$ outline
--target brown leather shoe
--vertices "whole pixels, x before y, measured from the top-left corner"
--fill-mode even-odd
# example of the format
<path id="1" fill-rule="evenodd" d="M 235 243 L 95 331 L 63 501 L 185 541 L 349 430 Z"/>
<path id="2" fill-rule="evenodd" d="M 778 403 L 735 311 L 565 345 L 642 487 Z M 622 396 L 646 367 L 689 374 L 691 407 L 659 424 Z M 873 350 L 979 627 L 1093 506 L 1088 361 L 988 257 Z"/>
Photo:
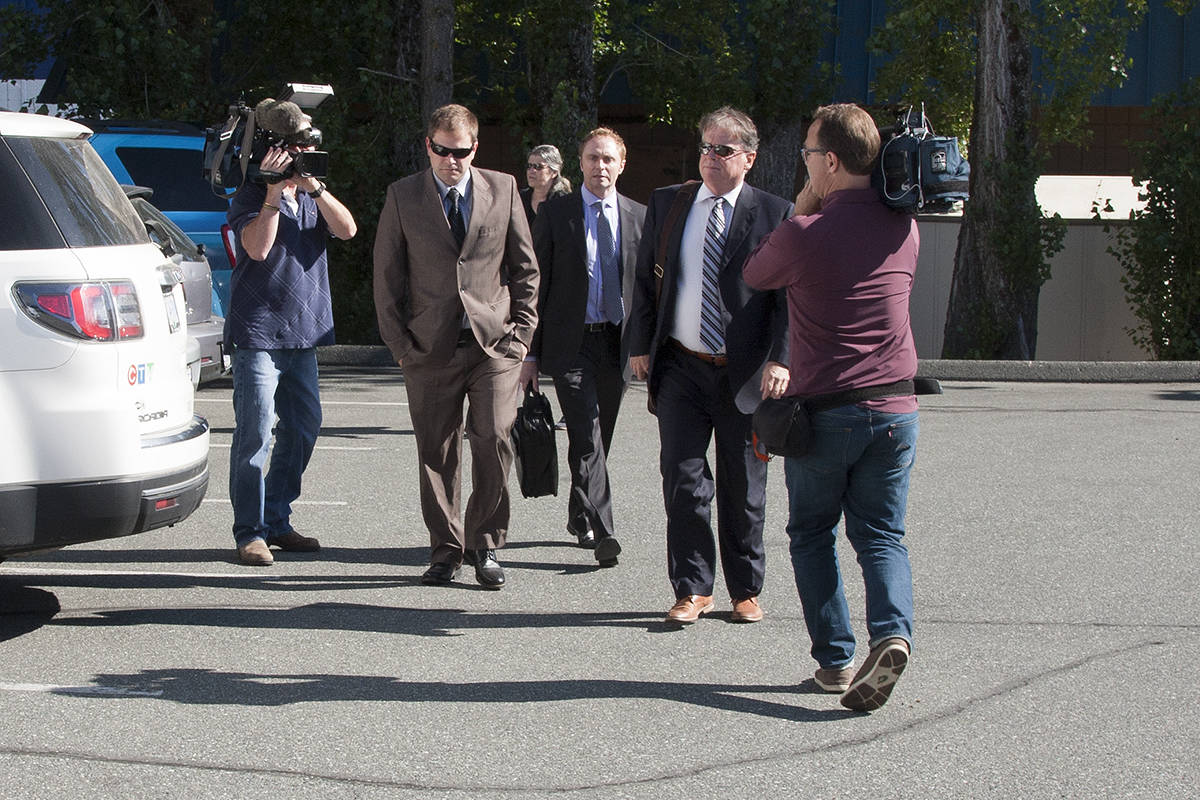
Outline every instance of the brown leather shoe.
<path id="1" fill-rule="evenodd" d="M 296 552 L 316 552 L 320 550 L 320 544 L 316 538 L 304 536 L 293 530 L 281 535 L 267 537 L 266 542 L 267 546 L 273 546 L 285 551 Z"/>
<path id="2" fill-rule="evenodd" d="M 696 622 L 700 616 L 707 613 L 713 609 L 714 605 L 712 596 L 688 595 L 678 600 L 667 613 L 666 617 L 667 621 L 682 624 L 690 624 Z"/>
<path id="3" fill-rule="evenodd" d="M 255 539 L 249 543 L 238 547 L 238 559 L 241 564 L 251 566 L 271 566 L 274 561 L 272 554 L 264 541 L 260 539 Z"/>
<path id="4" fill-rule="evenodd" d="M 750 597 L 734 601 L 731 621 L 737 623 L 751 623 L 760 621 L 763 617 L 763 611 L 758 602 L 757 597 Z"/>

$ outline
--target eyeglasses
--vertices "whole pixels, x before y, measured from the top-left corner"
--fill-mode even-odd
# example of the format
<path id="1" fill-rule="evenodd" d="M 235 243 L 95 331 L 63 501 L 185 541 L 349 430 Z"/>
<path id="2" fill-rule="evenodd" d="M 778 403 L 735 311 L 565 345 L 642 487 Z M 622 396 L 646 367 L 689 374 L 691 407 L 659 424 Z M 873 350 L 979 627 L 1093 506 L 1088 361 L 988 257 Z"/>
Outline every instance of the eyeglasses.
<path id="1" fill-rule="evenodd" d="M 550 165 L 542 163 L 527 163 L 527 170 L 531 170 L 540 172 L 541 170 L 551 169 Z"/>
<path id="2" fill-rule="evenodd" d="M 809 154 L 824 154 L 830 152 L 828 149 L 802 147 L 800 152 L 802 160 L 806 160 Z"/>
<path id="3" fill-rule="evenodd" d="M 706 142 L 702 142 L 699 147 L 699 151 L 702 156 L 713 154 L 717 157 L 723 159 L 727 159 L 739 153 L 748 152 L 748 151 L 738 149 L 729 145 L 719 144 L 713 144 Z"/>
<path id="4" fill-rule="evenodd" d="M 464 159 L 471 155 L 475 147 L 457 148 L 449 148 L 430 140 L 429 145 L 432 152 L 440 157 L 446 157 L 453 156 L 458 159 Z"/>

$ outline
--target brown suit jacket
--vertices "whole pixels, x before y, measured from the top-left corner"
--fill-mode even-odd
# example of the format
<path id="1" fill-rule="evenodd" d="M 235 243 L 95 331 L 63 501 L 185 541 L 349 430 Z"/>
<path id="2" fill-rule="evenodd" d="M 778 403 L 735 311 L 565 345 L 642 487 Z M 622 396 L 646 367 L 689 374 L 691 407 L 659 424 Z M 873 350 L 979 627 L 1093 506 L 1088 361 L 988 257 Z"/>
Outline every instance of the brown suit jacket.
<path id="1" fill-rule="evenodd" d="M 430 168 L 392 183 L 388 189 L 374 244 L 374 296 L 381 337 L 397 361 L 442 365 L 448 362 L 456 349 L 464 309 L 475 337 L 488 356 L 523 359 L 528 351 L 537 322 L 538 272 L 529 227 L 513 176 L 471 167 L 472 212 L 461 252 L 450 230 Z"/>

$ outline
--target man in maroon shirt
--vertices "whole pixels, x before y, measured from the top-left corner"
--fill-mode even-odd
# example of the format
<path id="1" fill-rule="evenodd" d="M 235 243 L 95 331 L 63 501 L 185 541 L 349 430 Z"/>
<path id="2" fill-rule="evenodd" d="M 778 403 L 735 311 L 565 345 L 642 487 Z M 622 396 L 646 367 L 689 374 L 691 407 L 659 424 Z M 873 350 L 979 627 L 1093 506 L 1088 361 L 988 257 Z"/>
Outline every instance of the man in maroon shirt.
<path id="1" fill-rule="evenodd" d="M 852 402 L 810 414 L 814 438 L 806 455 L 784 461 L 790 511 L 787 529 L 796 582 L 816 662 L 815 682 L 824 690 L 842 694 L 842 705 L 867 712 L 884 705 L 907 662 L 911 648 L 913 607 L 911 568 L 903 537 L 909 479 L 918 432 L 917 404 L 910 381 L 916 374 L 917 358 L 909 321 L 909 299 L 919 247 L 916 220 L 885 207 L 869 179 L 881 142 L 870 114 L 849 103 L 818 108 L 802 151 L 809 179 L 796 201 L 796 214 L 767 237 L 744 264 L 745 283 L 760 289 L 786 288 L 789 312 L 791 395 L 827 395 L 896 384 L 895 395 L 857 403 Z M 855 641 L 835 549 L 835 531 L 844 513 L 846 535 L 856 551 L 865 583 L 870 653 L 856 674 L 854 670 Z"/>

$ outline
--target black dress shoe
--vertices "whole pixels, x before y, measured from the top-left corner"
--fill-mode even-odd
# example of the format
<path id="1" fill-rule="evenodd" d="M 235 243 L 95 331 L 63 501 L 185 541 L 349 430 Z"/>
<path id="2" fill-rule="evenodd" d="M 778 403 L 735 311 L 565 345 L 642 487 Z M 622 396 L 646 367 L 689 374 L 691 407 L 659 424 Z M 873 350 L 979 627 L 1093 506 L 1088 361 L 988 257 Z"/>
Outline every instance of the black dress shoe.
<path id="1" fill-rule="evenodd" d="M 446 562 L 435 562 L 424 572 L 421 578 L 421 582 L 426 585 L 431 585 L 440 586 L 449 585 L 454 579 L 458 572 L 458 567 Z"/>
<path id="2" fill-rule="evenodd" d="M 476 578 L 479 584 L 485 588 L 492 589 L 499 589 L 505 585 L 505 577 L 504 572 L 498 561 L 494 550 L 487 549 L 469 550 L 464 552 L 464 561 L 474 566 Z"/>
<path id="3" fill-rule="evenodd" d="M 568 533 L 576 537 L 578 541 L 579 547 L 586 549 L 595 549 L 596 543 L 593 531 L 588 527 L 581 532 L 568 525 Z"/>
<path id="4" fill-rule="evenodd" d="M 594 555 L 600 567 L 609 567 L 616 566 L 618 562 L 618 556 L 621 551 L 621 546 L 615 537 L 610 535 L 599 539 L 595 545 Z"/>

